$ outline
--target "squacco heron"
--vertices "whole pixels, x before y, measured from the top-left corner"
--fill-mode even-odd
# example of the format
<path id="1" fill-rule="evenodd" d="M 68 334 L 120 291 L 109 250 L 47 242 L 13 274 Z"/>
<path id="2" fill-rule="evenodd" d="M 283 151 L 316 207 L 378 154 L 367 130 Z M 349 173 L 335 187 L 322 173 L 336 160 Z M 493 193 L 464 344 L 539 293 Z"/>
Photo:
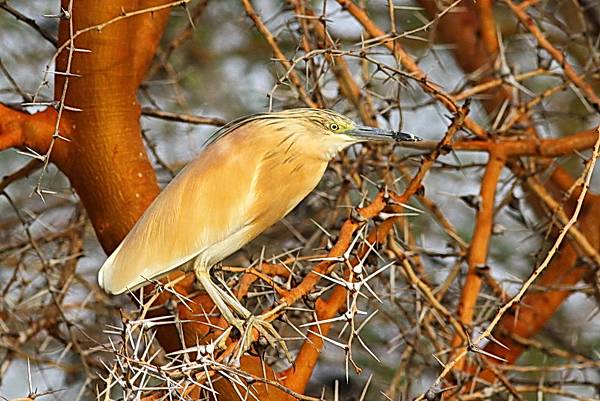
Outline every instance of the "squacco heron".
<path id="1" fill-rule="evenodd" d="M 272 345 L 285 345 L 264 315 L 254 316 L 226 289 L 222 289 L 211 280 L 210 268 L 242 247 L 287 214 L 316 187 L 324 173 L 328 163 L 339 151 L 355 143 L 372 140 L 397 141 L 417 141 L 414 135 L 358 125 L 348 118 L 333 111 L 316 109 L 294 109 L 284 111 L 252 115 L 234 121 L 215 132 L 209 139 L 203 152 L 180 172 L 165 188 L 148 208 L 122 242 L 101 267 L 98 277 L 99 283 L 108 293 L 117 294 L 133 290 L 177 268 L 191 269 L 226 321 L 246 336 L 253 327 Z"/>

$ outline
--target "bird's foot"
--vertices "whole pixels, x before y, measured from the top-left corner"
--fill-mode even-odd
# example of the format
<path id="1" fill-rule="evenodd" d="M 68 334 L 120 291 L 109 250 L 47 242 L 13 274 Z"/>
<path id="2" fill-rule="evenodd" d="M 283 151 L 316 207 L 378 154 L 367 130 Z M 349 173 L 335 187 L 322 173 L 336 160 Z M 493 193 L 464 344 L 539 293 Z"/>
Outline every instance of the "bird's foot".
<path id="1" fill-rule="evenodd" d="M 242 305 L 239 300 L 226 290 L 219 288 L 216 284 L 212 282 L 207 271 L 198 269 L 196 273 L 198 279 L 221 313 L 221 315 L 229 325 L 236 328 L 240 333 L 240 339 L 233 360 L 234 363 L 238 363 L 242 355 L 250 349 L 255 340 L 255 336 L 254 329 L 258 334 L 258 339 L 259 343 L 269 344 L 275 349 L 283 351 L 287 359 L 292 362 L 291 356 L 284 341 L 272 325 L 270 321 L 274 315 L 287 306 L 283 303 L 269 311 L 259 316 L 255 316 Z"/>
<path id="2" fill-rule="evenodd" d="M 283 352 L 290 363 L 294 362 L 285 342 L 273 326 L 269 320 L 274 314 L 284 306 L 282 306 L 258 316 L 252 315 L 244 320 L 239 320 L 233 325 L 240 331 L 241 335 L 238 349 L 236 355 L 240 357 L 245 352 L 250 348 L 255 339 L 254 330 L 258 332 L 258 342 L 264 345 L 269 345 L 275 349 Z M 238 327 L 240 322 L 242 322 L 242 330 Z"/>

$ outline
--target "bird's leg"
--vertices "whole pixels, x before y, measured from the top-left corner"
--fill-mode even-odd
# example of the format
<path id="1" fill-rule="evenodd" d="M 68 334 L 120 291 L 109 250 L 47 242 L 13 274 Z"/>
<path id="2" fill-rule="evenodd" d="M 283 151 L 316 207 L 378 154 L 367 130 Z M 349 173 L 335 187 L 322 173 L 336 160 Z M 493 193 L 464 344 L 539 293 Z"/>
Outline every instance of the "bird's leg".
<path id="1" fill-rule="evenodd" d="M 216 306 L 227 323 L 237 328 L 241 332 L 243 329 L 243 321 L 235 317 L 232 310 L 228 305 L 226 298 L 222 295 L 230 295 L 228 294 L 223 294 L 223 291 L 216 285 L 212 281 L 208 269 L 195 267 L 195 271 L 196 277 L 204 289 Z M 234 311 L 239 314 L 241 310 Z M 246 310 L 249 314 L 251 313 Z"/>
<path id="2" fill-rule="evenodd" d="M 249 349 L 253 341 L 252 330 L 256 329 L 260 335 L 264 337 L 271 346 L 275 348 L 279 345 L 284 351 L 287 357 L 291 362 L 291 357 L 284 341 L 268 320 L 275 313 L 285 306 L 283 304 L 264 314 L 259 316 L 255 316 L 243 306 L 239 300 L 229 293 L 216 285 L 210 277 L 209 268 L 205 266 L 197 258 L 194 264 L 194 270 L 197 278 L 207 293 L 219 310 L 227 323 L 237 328 L 241 334 L 240 346 L 237 353 L 236 358 L 238 358 Z"/>

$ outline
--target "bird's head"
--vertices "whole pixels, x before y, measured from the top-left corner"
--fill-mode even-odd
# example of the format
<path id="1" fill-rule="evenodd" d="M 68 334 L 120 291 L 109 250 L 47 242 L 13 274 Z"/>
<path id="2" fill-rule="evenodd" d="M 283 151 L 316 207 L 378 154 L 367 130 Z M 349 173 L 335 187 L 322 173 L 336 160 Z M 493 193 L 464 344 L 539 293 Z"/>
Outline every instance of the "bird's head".
<path id="1" fill-rule="evenodd" d="M 327 159 L 333 157 L 336 152 L 352 144 L 369 141 L 385 141 L 395 143 L 421 141 L 419 137 L 407 133 L 366 126 L 358 124 L 343 115 L 331 110 L 321 109 L 310 109 L 294 109 L 273 113 L 288 121 L 290 127 L 295 126 L 303 132 L 308 146 L 314 147 L 316 151 L 325 150 Z"/>
<path id="2" fill-rule="evenodd" d="M 205 147 L 234 132 L 244 132 L 250 137 L 260 141 L 266 139 L 268 143 L 282 149 L 286 154 L 292 151 L 323 160 L 329 160 L 334 157 L 337 152 L 355 143 L 369 141 L 384 141 L 395 143 L 421 141 L 419 137 L 407 133 L 360 125 L 341 114 L 331 110 L 308 108 L 299 108 L 273 112 L 256 114 L 240 118 L 231 122 L 217 131 L 205 142 Z M 248 146 L 259 146 L 258 142 Z M 246 130 L 236 131 L 245 126 Z"/>

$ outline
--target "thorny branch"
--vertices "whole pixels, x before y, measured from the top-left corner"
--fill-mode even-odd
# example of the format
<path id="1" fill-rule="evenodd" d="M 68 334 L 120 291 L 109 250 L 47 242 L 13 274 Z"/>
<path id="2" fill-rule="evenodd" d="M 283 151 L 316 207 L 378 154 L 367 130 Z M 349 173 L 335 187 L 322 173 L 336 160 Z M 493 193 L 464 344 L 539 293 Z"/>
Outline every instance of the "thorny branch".
<path id="1" fill-rule="evenodd" d="M 543 326 L 569 294 L 582 294 L 597 307 L 600 298 L 598 197 L 589 188 L 599 149 L 597 79 L 597 22 L 583 2 L 574 2 L 569 12 L 539 1 L 504 2 L 518 31 L 510 31 L 505 20 L 496 19 L 499 3 L 455 1 L 439 9 L 436 1 L 419 1 L 429 16 L 397 0 L 376 4 L 339 0 L 322 4 L 293 0 L 264 11 L 248 0 L 242 0 L 233 19 L 211 1 L 143 2 L 82 24 L 86 15 L 76 2 L 64 1 L 59 17 L 63 41 L 24 9 L 0 0 L 0 10 L 28 27 L 23 30 L 55 45 L 39 86 L 22 78 L 2 57 L 8 95 L 29 96 L 22 88 L 38 86 L 28 107 L 50 106 L 34 115 L 0 104 L 0 150 L 12 148 L 35 159 L 3 172 L 0 260 L 0 378 L 21 360 L 78 379 L 78 397 L 89 395 L 110 400 L 120 387 L 124 398 L 142 398 L 295 400 L 344 399 L 338 387 L 318 398 L 310 382 L 323 384 L 316 370 L 320 363 L 352 383 L 372 372 L 376 380 L 365 380 L 360 399 L 371 399 L 381 386 L 388 396 L 435 400 L 447 390 L 461 399 L 522 398 L 527 392 L 586 400 L 599 387 L 595 379 L 555 375 L 559 371 L 584 372 L 598 368 L 597 355 L 553 326 Z M 292 214 L 216 272 L 217 278 L 257 314 L 284 305 L 272 318 L 295 356 L 291 367 L 277 351 L 267 348 L 260 337 L 237 367 L 231 357 L 240 333 L 224 336 L 228 329 L 204 293 L 193 286 L 193 276 L 178 273 L 133 295 L 133 306 L 106 295 L 97 287 L 94 276 L 99 260 L 80 262 L 90 224 L 107 252 L 114 248 L 158 190 L 149 162 L 144 168 L 142 137 L 152 152 L 156 168 L 174 174 L 181 162 L 168 153 L 175 143 L 162 134 L 175 126 L 221 126 L 235 113 L 218 105 L 223 99 L 189 81 L 186 59 L 203 66 L 215 58 L 207 43 L 231 40 L 218 31 L 224 20 L 242 21 L 254 29 L 239 31 L 245 45 L 223 53 L 251 65 L 272 65 L 272 89 L 259 93 L 271 109 L 302 106 L 334 108 L 373 126 L 412 127 L 428 140 L 405 149 L 361 144 L 334 161 L 317 191 Z M 122 51 L 132 58 L 133 74 L 113 77 L 120 84 L 102 93 L 93 68 L 113 60 Z M 120 38 L 154 29 L 151 38 L 123 51 L 117 40 L 108 54 L 87 38 L 100 33 L 105 38 L 131 23 Z M 226 76 L 217 92 L 233 94 L 232 109 L 246 110 L 247 79 Z M 79 198 L 53 189 L 51 161 L 68 177 Z M 158 57 L 151 59 L 168 9 L 178 9 Z M 118 115 L 115 105 L 129 110 L 123 119 L 99 129 L 87 123 Z M 552 360 L 544 366 L 516 358 L 527 349 Z M 52 73 L 58 83 L 53 101 L 45 99 L 43 93 Z M 20 194 L 33 188 L 47 203 L 35 203 Z M 419 387 L 435 371 L 440 374 L 425 393 Z M 582 172 L 573 162 L 592 147 Z M 108 98 L 103 114 L 95 109 L 95 98 Z M 339 29 L 349 19 L 363 32 Z M 140 113 L 149 129 L 138 136 Z M 141 164 L 128 164 L 127 149 Z M 84 57 L 104 56 L 87 66 Z M 138 108 L 134 94 L 139 88 L 142 107 Z M 201 76 L 207 87 L 216 77 Z M 449 51 L 434 41 L 451 43 Z M 453 56 L 461 70 L 446 61 Z M 579 21 L 575 29 L 562 22 Z M 585 328 L 572 327 L 583 338 Z M 546 336 L 533 338 L 542 329 Z"/>

